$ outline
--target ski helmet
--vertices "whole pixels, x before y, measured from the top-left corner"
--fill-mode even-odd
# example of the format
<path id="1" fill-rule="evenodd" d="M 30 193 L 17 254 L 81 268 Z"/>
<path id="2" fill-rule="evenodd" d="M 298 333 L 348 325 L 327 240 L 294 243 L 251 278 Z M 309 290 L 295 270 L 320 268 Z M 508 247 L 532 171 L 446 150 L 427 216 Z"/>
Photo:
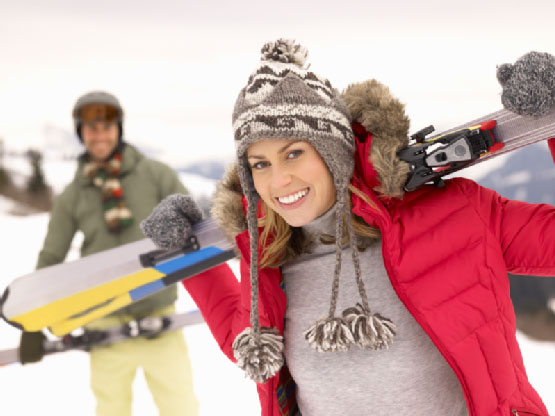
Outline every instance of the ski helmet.
<path id="1" fill-rule="evenodd" d="M 93 91 L 80 96 L 73 107 L 72 115 L 76 133 L 82 142 L 81 132 L 81 128 L 84 121 L 82 111 L 87 106 L 95 104 L 104 105 L 110 108 L 109 114 L 107 114 L 106 109 L 96 113 L 99 118 L 105 119 L 106 115 L 118 122 L 119 132 L 119 138 L 120 142 L 123 132 L 123 124 L 124 112 L 117 98 L 113 95 L 104 91 Z"/>

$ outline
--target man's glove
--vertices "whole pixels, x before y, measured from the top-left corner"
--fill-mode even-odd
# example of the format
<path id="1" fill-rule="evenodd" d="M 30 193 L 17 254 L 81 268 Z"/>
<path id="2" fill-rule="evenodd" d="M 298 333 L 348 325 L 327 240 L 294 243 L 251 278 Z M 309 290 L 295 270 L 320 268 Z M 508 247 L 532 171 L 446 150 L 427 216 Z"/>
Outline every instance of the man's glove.
<path id="1" fill-rule="evenodd" d="M 46 338 L 42 332 L 28 332 L 24 331 L 21 336 L 20 344 L 19 349 L 19 359 L 22 364 L 32 363 L 40 361 L 43 357 L 45 353 L 43 344 Z"/>
<path id="2" fill-rule="evenodd" d="M 183 247 L 192 233 L 192 225 L 198 222 L 202 219 L 202 212 L 191 196 L 182 194 L 174 194 L 167 197 L 156 206 L 148 218 L 141 222 L 140 227 L 143 233 L 155 243 L 160 248 L 165 250 Z"/>

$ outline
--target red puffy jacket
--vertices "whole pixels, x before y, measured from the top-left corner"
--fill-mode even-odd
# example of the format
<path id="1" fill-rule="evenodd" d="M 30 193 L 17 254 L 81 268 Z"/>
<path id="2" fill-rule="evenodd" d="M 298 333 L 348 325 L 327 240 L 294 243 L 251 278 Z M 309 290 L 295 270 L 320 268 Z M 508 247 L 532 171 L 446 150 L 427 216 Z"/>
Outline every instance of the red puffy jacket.
<path id="1" fill-rule="evenodd" d="M 531 205 L 502 198 L 494 192 L 465 179 L 448 180 L 444 188 L 428 187 L 403 195 L 403 187 L 409 167 L 397 158 L 397 151 L 407 145 L 409 124 L 402 104 L 390 94 L 389 89 L 375 80 L 350 85 L 342 94 L 353 121 L 363 127 L 361 136 L 354 127 L 357 136 L 356 169 L 352 184 L 367 196 L 374 207 L 352 194 L 353 212 L 381 230 L 384 263 L 393 287 L 401 300 L 434 343 L 458 377 L 465 396 L 470 415 L 548 415 L 545 406 L 528 381 L 515 335 L 515 318 L 510 297 L 507 273 L 555 276 L 555 208 L 547 205 Z M 184 284 L 202 312 L 215 338 L 226 355 L 233 360 L 232 342 L 250 323 L 249 242 L 241 188 L 236 172 L 230 171 L 222 183 L 214 199 L 213 216 L 236 242 L 241 254 L 241 284 L 226 265 L 188 280 Z M 280 285 L 282 278 L 279 269 L 266 268 L 259 271 L 259 315 L 263 326 L 275 327 L 283 334 L 286 297 Z M 265 384 L 257 384 L 263 416 L 292 415 L 296 407 L 295 386 L 286 366 Z M 555 138 L 549 144 L 555 160 Z"/>
<path id="2" fill-rule="evenodd" d="M 534 205 L 506 199 L 472 181 L 460 178 L 447 180 L 444 188 L 428 186 L 405 195 L 403 199 L 392 198 L 385 203 L 367 186 L 374 173 L 367 162 L 367 145 L 358 143 L 357 171 L 352 184 L 366 194 L 378 209 L 373 208 L 353 193 L 353 212 L 381 230 L 384 262 L 393 287 L 401 300 L 432 340 L 458 377 L 465 396 L 470 415 L 488 416 L 493 415 L 547 415 L 547 411 L 539 396 L 528 381 L 515 334 L 515 317 L 509 294 L 508 272 L 516 274 L 555 276 L 555 208 L 548 205 Z M 234 361 L 231 345 L 237 334 L 249 325 L 250 301 L 248 231 L 237 234 L 236 241 L 241 254 L 241 284 L 237 281 L 227 266 L 220 266 L 216 274 L 213 270 L 188 280 L 184 284 L 202 312 L 215 338 L 226 355 Z M 277 327 L 283 334 L 286 297 L 280 286 L 281 276 L 279 269 L 261 269 L 259 276 L 259 310 L 262 326 Z M 280 372 L 266 383 L 257 385 L 263 416 L 289 415 L 295 404 L 295 387 L 285 366 Z M 245 226 L 245 221 L 237 178 L 228 186 L 230 193 L 226 214 L 231 228 Z M 229 204 L 237 206 L 235 211 L 229 209 Z"/>

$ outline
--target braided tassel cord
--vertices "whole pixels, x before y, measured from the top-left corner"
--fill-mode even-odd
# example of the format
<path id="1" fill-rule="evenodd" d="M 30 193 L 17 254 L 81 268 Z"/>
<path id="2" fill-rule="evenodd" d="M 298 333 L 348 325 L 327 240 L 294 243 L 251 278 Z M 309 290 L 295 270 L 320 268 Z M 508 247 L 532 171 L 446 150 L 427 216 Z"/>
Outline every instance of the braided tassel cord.
<path id="1" fill-rule="evenodd" d="M 347 321 L 356 345 L 361 348 L 375 350 L 389 347 L 396 333 L 396 325 L 389 319 L 384 317 L 377 313 L 371 313 L 366 292 L 362 278 L 356 235 L 355 235 L 350 214 L 347 219 L 352 257 L 355 269 L 355 275 L 358 288 L 362 303 L 354 307 L 347 308 L 343 313 L 343 318 Z"/>
<path id="2" fill-rule="evenodd" d="M 249 200 L 247 213 L 250 238 L 250 250 L 251 258 L 250 267 L 251 301 L 250 321 L 251 325 L 237 336 L 232 345 L 233 353 L 239 367 L 244 370 L 247 376 L 256 382 L 263 383 L 275 375 L 284 364 L 283 349 L 283 338 L 275 328 L 265 328 L 261 330 L 258 312 L 258 298 L 259 294 L 258 283 L 258 229 L 256 213 L 257 207 L 257 198 L 252 194 Z"/>
<path id="3" fill-rule="evenodd" d="M 336 258 L 333 282 L 332 287 L 332 294 L 329 313 L 327 318 L 320 319 L 307 330 L 305 332 L 305 338 L 311 347 L 320 352 L 337 351 L 347 351 L 354 342 L 354 339 L 348 323 L 344 318 L 335 316 L 336 307 L 339 289 L 339 282 L 341 267 L 341 258 L 342 248 L 341 244 L 343 233 L 343 222 L 341 217 L 343 209 L 343 205 L 339 200 L 336 204 Z"/>

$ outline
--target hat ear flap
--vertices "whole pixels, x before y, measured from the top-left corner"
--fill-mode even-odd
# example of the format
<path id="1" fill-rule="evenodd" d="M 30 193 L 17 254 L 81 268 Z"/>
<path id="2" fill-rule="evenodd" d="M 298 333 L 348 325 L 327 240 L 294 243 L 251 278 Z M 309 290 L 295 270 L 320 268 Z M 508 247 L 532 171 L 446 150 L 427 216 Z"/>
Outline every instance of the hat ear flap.
<path id="1" fill-rule="evenodd" d="M 496 75 L 499 82 L 501 86 L 504 86 L 507 82 L 511 76 L 513 72 L 514 66 L 513 64 L 502 64 L 497 67 L 497 70 Z"/>

